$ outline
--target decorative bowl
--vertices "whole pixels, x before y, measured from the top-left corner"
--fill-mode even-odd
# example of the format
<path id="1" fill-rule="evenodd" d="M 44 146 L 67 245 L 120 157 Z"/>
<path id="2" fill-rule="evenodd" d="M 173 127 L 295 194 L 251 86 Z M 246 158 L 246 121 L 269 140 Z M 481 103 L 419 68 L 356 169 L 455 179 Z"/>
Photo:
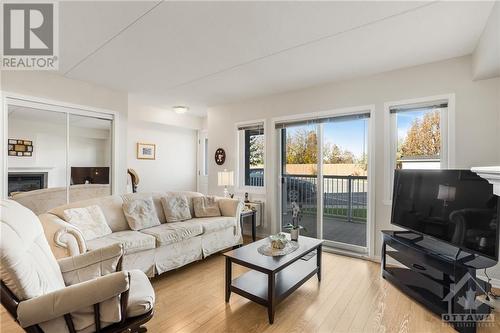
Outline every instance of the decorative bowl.
<path id="1" fill-rule="evenodd" d="M 269 238 L 271 243 L 271 247 L 275 249 L 284 249 L 288 241 L 285 234 L 284 233 L 280 233 L 278 234 L 269 236 Z"/>

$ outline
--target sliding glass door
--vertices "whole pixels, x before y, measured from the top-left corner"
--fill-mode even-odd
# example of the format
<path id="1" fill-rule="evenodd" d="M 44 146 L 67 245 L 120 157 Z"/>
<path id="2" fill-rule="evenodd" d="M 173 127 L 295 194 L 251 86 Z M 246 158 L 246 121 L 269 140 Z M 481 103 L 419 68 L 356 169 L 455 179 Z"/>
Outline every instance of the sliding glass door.
<path id="1" fill-rule="evenodd" d="M 303 121 L 283 122 L 276 125 L 281 139 L 281 197 L 282 227 L 292 222 L 293 207 L 300 207 L 298 223 L 307 229 L 300 234 L 324 239 L 328 245 L 358 252 L 366 252 L 367 246 L 368 196 L 368 144 L 369 112 L 351 115 L 308 119 Z"/>
<path id="2" fill-rule="evenodd" d="M 318 212 L 317 208 L 318 178 L 317 170 L 318 158 L 318 127 L 314 124 L 301 124 L 303 125 L 285 127 L 281 130 L 282 162 L 282 227 L 294 222 L 293 221 L 293 208 L 296 204 L 300 209 L 299 222 L 305 229 L 301 231 L 301 234 L 313 237 L 318 237 L 318 225 L 317 220 Z"/>
<path id="3" fill-rule="evenodd" d="M 323 124 L 323 138 L 322 142 L 323 150 L 322 172 L 323 178 L 323 239 L 343 244 L 366 247 L 367 243 L 366 235 L 368 183 L 367 174 L 368 161 L 367 142 L 368 118 L 341 118 Z"/>

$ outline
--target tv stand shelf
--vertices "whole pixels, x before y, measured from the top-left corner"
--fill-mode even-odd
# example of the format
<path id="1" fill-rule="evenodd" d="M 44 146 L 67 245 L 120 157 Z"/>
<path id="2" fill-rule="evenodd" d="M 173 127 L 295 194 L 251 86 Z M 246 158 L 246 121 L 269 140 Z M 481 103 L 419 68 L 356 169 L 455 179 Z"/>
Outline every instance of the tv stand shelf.
<path id="1" fill-rule="evenodd" d="M 457 248 L 439 241 L 427 238 L 415 233 L 404 231 L 382 231 L 383 238 L 381 268 L 383 277 L 404 292 L 453 325 L 457 331 L 465 333 L 476 332 L 477 323 L 462 315 L 482 315 L 486 316 L 491 312 L 491 308 L 486 304 L 474 302 L 478 296 L 490 291 L 491 285 L 475 277 L 477 269 L 490 267 L 496 264 L 494 260 L 465 252 Z M 387 263 L 389 257 L 394 264 Z"/>

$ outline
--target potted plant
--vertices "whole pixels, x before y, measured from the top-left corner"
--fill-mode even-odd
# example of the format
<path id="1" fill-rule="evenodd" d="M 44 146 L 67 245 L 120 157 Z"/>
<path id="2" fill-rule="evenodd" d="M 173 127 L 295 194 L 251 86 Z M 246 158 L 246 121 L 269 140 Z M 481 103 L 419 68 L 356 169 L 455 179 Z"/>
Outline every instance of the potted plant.
<path id="1" fill-rule="evenodd" d="M 291 240 L 294 241 L 298 241 L 300 228 L 306 231 L 307 232 L 306 228 L 299 224 L 301 217 L 301 211 L 299 206 L 296 202 L 292 202 L 292 223 L 289 223 L 283 227 L 285 229 L 290 231 Z"/>

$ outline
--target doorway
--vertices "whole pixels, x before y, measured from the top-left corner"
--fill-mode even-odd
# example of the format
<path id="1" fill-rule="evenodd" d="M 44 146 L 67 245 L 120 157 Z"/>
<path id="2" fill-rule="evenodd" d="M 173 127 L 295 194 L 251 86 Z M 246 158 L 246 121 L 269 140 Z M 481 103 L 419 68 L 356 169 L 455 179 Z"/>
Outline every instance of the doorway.
<path id="1" fill-rule="evenodd" d="M 280 145 L 281 161 L 280 165 L 281 191 L 281 224 L 282 228 L 293 222 L 293 208 L 298 206 L 301 210 L 296 222 L 305 228 L 300 233 L 307 236 L 324 239 L 329 246 L 360 253 L 368 253 L 369 207 L 369 181 L 368 177 L 369 157 L 368 144 L 370 117 L 369 111 L 359 113 L 337 116 L 318 117 L 299 121 L 284 121 L 275 124 L 280 136 Z"/>
<path id="2" fill-rule="evenodd" d="M 197 163 L 198 167 L 197 176 L 197 191 L 204 194 L 208 194 L 208 130 L 198 130 L 198 154 Z"/>

